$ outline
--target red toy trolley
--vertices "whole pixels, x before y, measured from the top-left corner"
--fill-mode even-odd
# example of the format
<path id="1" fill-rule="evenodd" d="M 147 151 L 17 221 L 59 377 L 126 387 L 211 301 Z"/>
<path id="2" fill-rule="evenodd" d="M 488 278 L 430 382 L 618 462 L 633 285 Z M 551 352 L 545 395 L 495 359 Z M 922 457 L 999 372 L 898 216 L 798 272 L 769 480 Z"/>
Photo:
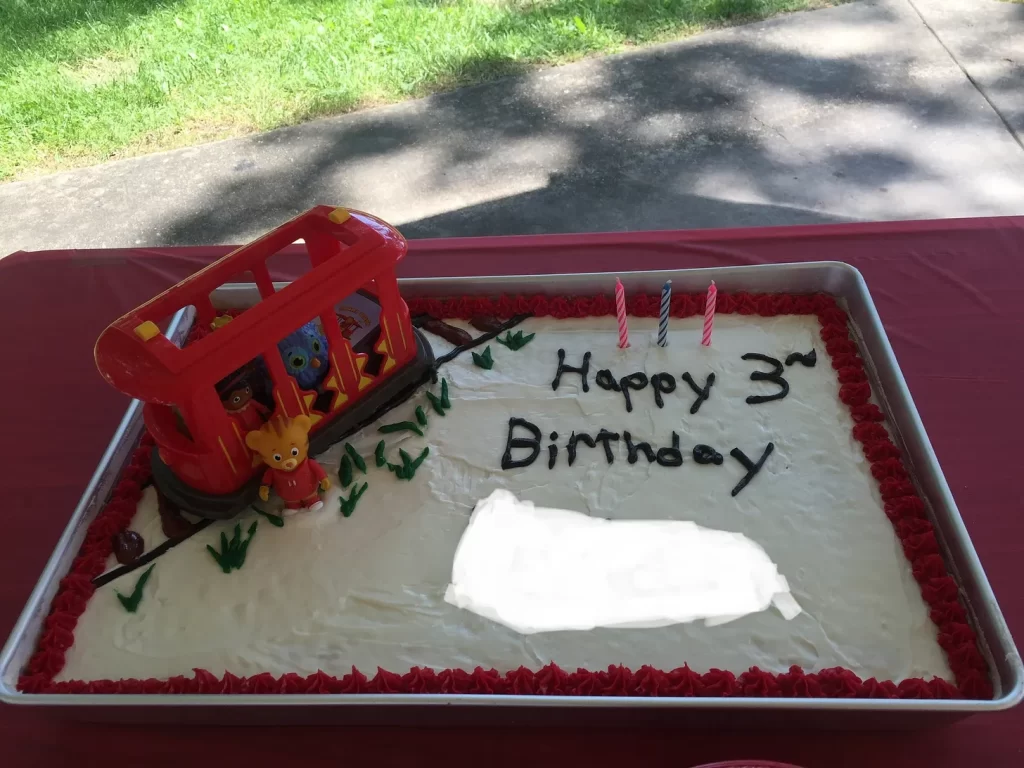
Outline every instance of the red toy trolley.
<path id="1" fill-rule="evenodd" d="M 311 418 L 310 451 L 313 455 L 379 417 L 386 410 L 408 397 L 431 375 L 433 360 L 432 350 L 414 327 L 399 291 L 394 268 L 408 249 L 404 238 L 391 225 L 365 213 L 320 205 L 203 269 L 111 324 L 100 336 L 94 349 L 97 366 L 106 380 L 117 389 L 144 402 L 144 420 L 158 447 L 153 453 L 153 477 L 159 491 L 181 509 L 205 517 L 226 518 L 238 513 L 256 498 L 262 461 L 245 444 L 245 430 L 220 400 L 217 384 L 245 370 L 256 371 L 265 382 L 266 401 L 260 413 L 293 417 L 304 413 Z M 326 344 L 327 369 L 315 390 L 303 388 L 287 369 L 277 342 L 318 318 Z M 268 258 L 300 238 L 305 241 L 312 268 L 295 281 L 276 291 L 267 266 Z M 261 301 L 231 316 L 219 313 L 210 301 L 211 292 L 225 283 L 236 282 L 247 272 L 258 288 Z M 380 311 L 363 344 L 351 344 L 342 328 L 352 321 L 335 314 L 338 303 L 356 295 Z M 180 349 L 162 335 L 157 324 L 189 305 L 195 306 L 197 326 L 189 343 Z"/>

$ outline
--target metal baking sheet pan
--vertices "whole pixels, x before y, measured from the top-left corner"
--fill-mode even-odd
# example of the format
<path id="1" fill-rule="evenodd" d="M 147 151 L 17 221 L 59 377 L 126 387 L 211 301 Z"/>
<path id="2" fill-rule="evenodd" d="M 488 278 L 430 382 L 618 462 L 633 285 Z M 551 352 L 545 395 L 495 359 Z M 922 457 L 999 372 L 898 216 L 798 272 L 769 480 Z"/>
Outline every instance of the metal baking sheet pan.
<path id="1" fill-rule="evenodd" d="M 72 695 L 22 694 L 15 689 L 19 673 L 32 653 L 60 579 L 67 572 L 94 517 L 98 514 L 129 459 L 143 427 L 140 402 L 132 402 L 0 656 L 0 699 L 13 704 L 57 707 L 77 718 L 203 722 L 310 722 L 521 723 L 582 718 L 588 723 L 621 722 L 628 711 L 629 723 L 651 720 L 689 726 L 720 722 L 770 725 L 799 716 L 802 724 L 836 727 L 899 727 L 936 724 L 973 714 L 1008 709 L 1024 699 L 1024 667 L 945 480 L 861 274 L 852 266 L 835 262 L 618 273 L 628 293 L 657 294 L 667 278 L 678 292 L 702 293 L 713 278 L 721 291 L 828 293 L 840 299 L 849 313 L 878 396 L 933 518 L 949 568 L 959 582 L 983 653 L 987 656 L 996 694 L 992 700 L 792 699 L 785 698 L 587 697 L 480 695 L 234 695 Z M 400 279 L 403 297 L 529 293 L 561 295 L 608 293 L 610 276 L 606 273 Z M 246 307 L 260 300 L 255 285 L 231 284 L 218 289 L 211 298 L 219 308 Z M 193 322 L 191 313 L 177 314 L 165 333 L 179 345 Z"/>

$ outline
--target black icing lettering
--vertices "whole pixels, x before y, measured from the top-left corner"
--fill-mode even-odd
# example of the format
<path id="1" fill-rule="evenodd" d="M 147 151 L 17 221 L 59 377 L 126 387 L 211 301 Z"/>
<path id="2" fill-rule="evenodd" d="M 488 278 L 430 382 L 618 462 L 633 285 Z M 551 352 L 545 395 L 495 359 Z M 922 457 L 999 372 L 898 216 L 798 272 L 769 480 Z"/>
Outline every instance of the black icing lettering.
<path id="1" fill-rule="evenodd" d="M 657 451 L 656 458 L 658 464 L 662 466 L 671 467 L 675 467 L 680 466 L 683 462 L 682 454 L 679 448 L 680 439 L 677 433 L 672 431 L 672 443 L 671 447 L 662 448 Z"/>
<path id="2" fill-rule="evenodd" d="M 810 352 L 805 354 L 797 352 L 792 353 L 786 357 L 785 362 L 786 366 L 790 366 L 797 362 L 801 363 L 804 367 L 814 367 L 816 364 L 816 352 L 813 348 Z"/>
<path id="3" fill-rule="evenodd" d="M 515 417 L 510 418 L 505 450 L 500 464 L 503 470 L 528 466 L 535 461 L 540 452 L 541 431 L 538 427 L 525 419 Z M 530 454 L 526 458 L 514 460 L 511 454 L 513 449 L 521 448 L 530 449 Z M 531 438 L 515 437 L 515 430 L 519 426 L 533 435 Z"/>
<path id="4" fill-rule="evenodd" d="M 554 468 L 556 462 L 558 449 L 557 445 L 551 443 L 548 447 L 549 456 L 548 465 L 549 470 Z"/>
<path id="5" fill-rule="evenodd" d="M 694 446 L 692 453 L 696 463 L 705 465 L 710 464 L 722 465 L 724 457 L 710 446 L 703 444 L 699 444 Z"/>
<path id="6" fill-rule="evenodd" d="M 613 433 L 602 427 L 595 438 L 596 441 L 602 443 L 608 464 L 613 464 L 614 460 L 614 454 L 610 445 L 610 441 L 618 441 L 620 437 L 619 433 Z"/>
<path id="7" fill-rule="evenodd" d="M 568 460 L 569 467 L 573 465 L 577 456 L 577 443 L 581 442 L 592 448 L 596 447 L 596 442 L 589 434 L 583 433 L 578 434 L 573 432 L 570 437 L 567 444 Z"/>
<path id="8" fill-rule="evenodd" d="M 676 383 L 675 379 L 671 374 L 665 373 L 659 373 L 651 376 L 650 383 L 654 392 L 654 396 L 655 402 L 658 408 L 663 408 L 663 394 L 669 394 L 675 391 L 676 387 Z"/>
<path id="9" fill-rule="evenodd" d="M 595 383 L 602 388 L 609 391 L 621 391 L 621 387 L 615 380 L 611 371 L 607 369 L 603 369 L 598 372 L 595 378 Z"/>
<path id="10" fill-rule="evenodd" d="M 638 461 L 638 453 L 643 452 L 649 463 L 656 462 L 656 454 L 648 442 L 639 442 L 635 444 L 632 441 L 631 435 L 628 431 L 624 431 L 622 436 L 625 442 L 627 449 L 627 460 L 629 464 L 634 464 Z"/>
<path id="11" fill-rule="evenodd" d="M 557 391 L 563 373 L 580 373 L 582 381 L 582 392 L 589 392 L 589 387 L 587 379 L 591 354 L 589 351 L 584 354 L 583 363 L 580 367 L 576 367 L 565 364 L 565 353 L 564 349 L 559 349 L 557 353 L 558 357 L 558 365 L 555 378 L 552 383 L 552 389 Z"/>
<path id="12" fill-rule="evenodd" d="M 704 386 L 699 388 L 689 372 L 684 372 L 681 377 L 689 386 L 693 392 L 697 395 L 697 398 L 691 407 L 690 414 L 696 414 L 703 402 L 709 398 L 710 390 L 715 381 L 715 373 L 709 373 Z"/>
<path id="13" fill-rule="evenodd" d="M 632 404 L 629 390 L 641 391 L 648 383 L 648 377 L 643 372 L 636 372 L 620 379 L 619 383 L 625 399 L 627 413 L 632 411 Z"/>
<path id="14" fill-rule="evenodd" d="M 782 363 L 774 358 L 756 353 L 749 353 L 742 355 L 742 360 L 755 360 L 767 363 L 773 366 L 773 370 L 769 372 L 756 371 L 750 374 L 750 380 L 755 381 L 768 381 L 781 387 L 779 391 L 770 395 L 753 395 L 746 398 L 747 404 L 758 404 L 784 398 L 789 393 L 789 384 L 781 375 L 784 370 Z"/>
<path id="15" fill-rule="evenodd" d="M 746 468 L 747 472 L 744 476 L 731 491 L 731 495 L 735 497 L 750 481 L 761 469 L 767 458 L 772 452 L 774 448 L 773 443 L 769 442 L 760 458 L 755 465 L 738 447 L 731 450 L 730 454 Z"/>

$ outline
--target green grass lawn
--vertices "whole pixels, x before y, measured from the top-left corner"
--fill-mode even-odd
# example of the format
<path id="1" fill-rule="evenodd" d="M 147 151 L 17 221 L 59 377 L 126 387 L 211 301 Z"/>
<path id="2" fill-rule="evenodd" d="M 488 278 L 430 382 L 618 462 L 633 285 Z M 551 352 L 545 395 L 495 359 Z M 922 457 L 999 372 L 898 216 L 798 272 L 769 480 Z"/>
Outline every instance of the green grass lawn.
<path id="1" fill-rule="evenodd" d="M 397 0 L 0 0 L 0 180 L 289 124 L 314 117 L 407 98 L 493 78 L 529 67 L 671 38 L 716 25 L 826 4 L 820 0 Z"/>

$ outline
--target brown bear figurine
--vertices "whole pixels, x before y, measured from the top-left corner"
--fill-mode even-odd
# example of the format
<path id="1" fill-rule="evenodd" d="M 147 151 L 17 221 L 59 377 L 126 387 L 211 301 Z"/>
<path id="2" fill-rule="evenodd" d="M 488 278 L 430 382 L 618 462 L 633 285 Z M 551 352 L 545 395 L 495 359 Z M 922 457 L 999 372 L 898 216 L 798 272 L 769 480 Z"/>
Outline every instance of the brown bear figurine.
<path id="1" fill-rule="evenodd" d="M 302 415 L 289 419 L 276 416 L 259 428 L 246 434 L 246 443 L 249 448 L 260 455 L 267 467 L 262 479 L 259 495 L 262 500 L 268 501 L 271 488 L 285 502 L 286 514 L 292 514 L 301 509 L 317 509 L 323 506 L 318 492 L 330 488 L 330 482 L 321 466 L 313 459 L 308 457 L 309 444 L 308 435 L 311 425 L 309 417 Z"/>

